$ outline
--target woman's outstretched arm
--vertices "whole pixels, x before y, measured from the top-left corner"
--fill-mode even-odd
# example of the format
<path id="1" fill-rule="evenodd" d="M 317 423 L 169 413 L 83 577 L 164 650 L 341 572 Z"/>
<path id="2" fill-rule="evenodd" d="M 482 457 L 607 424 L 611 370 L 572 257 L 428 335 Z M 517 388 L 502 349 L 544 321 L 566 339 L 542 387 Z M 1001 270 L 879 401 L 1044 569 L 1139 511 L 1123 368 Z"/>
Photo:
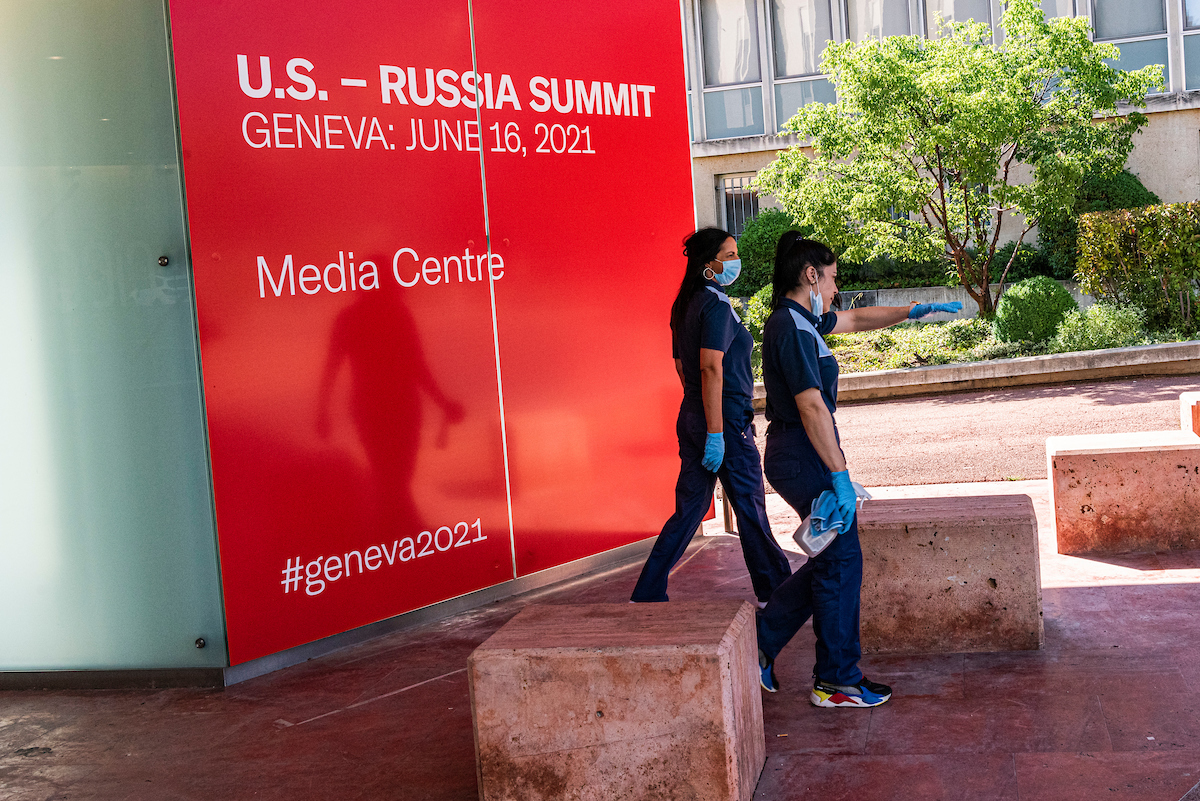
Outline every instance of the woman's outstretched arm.
<path id="1" fill-rule="evenodd" d="M 866 307 L 837 312 L 837 322 L 831 333 L 835 334 L 852 332 L 876 330 L 894 325 L 908 319 L 911 308 L 916 305 L 915 302 L 907 306 L 883 307 Z"/>

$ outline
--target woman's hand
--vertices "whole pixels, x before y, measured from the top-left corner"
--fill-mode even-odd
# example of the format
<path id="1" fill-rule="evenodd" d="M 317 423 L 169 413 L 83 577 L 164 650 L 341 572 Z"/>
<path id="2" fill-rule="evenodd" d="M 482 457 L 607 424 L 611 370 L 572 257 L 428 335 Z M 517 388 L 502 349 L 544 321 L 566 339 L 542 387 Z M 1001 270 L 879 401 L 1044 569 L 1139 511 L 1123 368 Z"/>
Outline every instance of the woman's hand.
<path id="1" fill-rule="evenodd" d="M 833 485 L 833 490 L 837 498 L 838 506 L 847 527 L 853 519 L 856 511 L 857 495 L 850 478 L 847 469 L 836 472 L 832 472 L 831 477 Z"/>
<path id="2" fill-rule="evenodd" d="M 950 303 L 914 304 L 908 313 L 908 319 L 919 319 L 933 313 L 946 313 L 955 314 L 962 310 L 962 302 L 952 302 Z"/>
<path id="3" fill-rule="evenodd" d="M 702 459 L 702 466 L 710 472 L 716 473 L 722 464 L 725 451 L 725 445 L 722 433 L 708 433 L 706 436 L 704 455 Z"/>

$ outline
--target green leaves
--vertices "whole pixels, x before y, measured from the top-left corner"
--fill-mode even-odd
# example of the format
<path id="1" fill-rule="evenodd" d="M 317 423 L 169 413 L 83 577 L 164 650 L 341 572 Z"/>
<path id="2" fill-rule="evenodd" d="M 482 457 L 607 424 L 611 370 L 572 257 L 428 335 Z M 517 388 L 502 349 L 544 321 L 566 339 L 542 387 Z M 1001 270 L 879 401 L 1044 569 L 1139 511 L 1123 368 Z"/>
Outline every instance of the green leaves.
<path id="1" fill-rule="evenodd" d="M 1142 107 L 1147 92 L 1162 80 L 1160 68 L 1150 67 L 1131 73 L 1115 70 L 1104 62 L 1117 54 L 1113 45 L 1092 43 L 1086 18 L 1045 19 L 1035 0 L 1011 0 L 1004 15 L 1002 45 L 993 47 L 987 25 L 954 23 L 943 28 L 940 38 L 899 37 L 843 43 L 827 48 L 822 67 L 838 88 L 837 104 L 806 104 L 785 126 L 809 143 L 783 151 L 755 180 L 759 188 L 776 196 L 787 213 L 849 260 L 862 261 L 883 255 L 920 260 L 939 254 L 953 262 L 965 287 L 988 316 L 999 298 L 988 291 L 987 270 L 975 266 L 973 252 L 988 265 L 997 247 L 1001 223 L 1015 217 L 1021 238 L 1044 216 L 1069 211 L 1085 172 L 1119 172 L 1132 146 L 1132 136 L 1146 121 L 1140 113 L 1120 115 L 1119 103 Z"/>
<path id="2" fill-rule="evenodd" d="M 1079 259 L 1077 263 L 1077 277 L 1084 292 L 1119 305 L 1131 305 L 1144 311 L 1151 327 L 1158 329 L 1174 328 L 1190 335 L 1198 329 L 1197 314 L 1200 296 L 1196 288 L 1200 278 L 1200 202 L 1150 206 L 1139 209 L 1083 214 L 1079 222 Z"/>

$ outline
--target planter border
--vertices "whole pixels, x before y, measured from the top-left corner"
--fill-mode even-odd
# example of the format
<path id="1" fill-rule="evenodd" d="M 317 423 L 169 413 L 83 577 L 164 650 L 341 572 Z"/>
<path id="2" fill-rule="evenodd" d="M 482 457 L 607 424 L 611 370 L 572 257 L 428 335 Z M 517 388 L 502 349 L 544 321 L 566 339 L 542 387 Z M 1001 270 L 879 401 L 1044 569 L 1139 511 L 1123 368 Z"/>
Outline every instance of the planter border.
<path id="1" fill-rule="evenodd" d="M 838 402 L 853 402 L 1007 387 L 1077 382 L 1135 376 L 1200 375 L 1200 340 L 1183 342 L 965 363 L 844 374 L 839 377 Z M 765 387 L 759 382 L 754 389 L 754 409 L 759 412 L 765 408 Z"/>

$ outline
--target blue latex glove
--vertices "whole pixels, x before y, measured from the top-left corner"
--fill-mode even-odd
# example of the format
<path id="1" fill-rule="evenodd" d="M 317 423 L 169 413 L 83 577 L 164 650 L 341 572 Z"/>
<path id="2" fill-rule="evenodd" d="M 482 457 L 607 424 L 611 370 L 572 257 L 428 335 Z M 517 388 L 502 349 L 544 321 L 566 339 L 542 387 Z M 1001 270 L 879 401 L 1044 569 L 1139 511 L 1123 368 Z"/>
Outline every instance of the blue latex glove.
<path id="1" fill-rule="evenodd" d="M 705 469 L 716 474 L 722 464 L 725 451 L 725 445 L 722 433 L 707 433 L 702 465 Z"/>
<path id="2" fill-rule="evenodd" d="M 952 302 L 950 303 L 918 304 L 910 309 L 908 316 L 909 319 L 917 319 L 936 312 L 956 313 L 962 310 L 962 303 L 958 302 Z"/>
<path id="3" fill-rule="evenodd" d="M 847 471 L 831 472 L 833 490 L 837 498 L 837 504 L 843 520 L 848 528 L 856 512 L 857 495 Z"/>

